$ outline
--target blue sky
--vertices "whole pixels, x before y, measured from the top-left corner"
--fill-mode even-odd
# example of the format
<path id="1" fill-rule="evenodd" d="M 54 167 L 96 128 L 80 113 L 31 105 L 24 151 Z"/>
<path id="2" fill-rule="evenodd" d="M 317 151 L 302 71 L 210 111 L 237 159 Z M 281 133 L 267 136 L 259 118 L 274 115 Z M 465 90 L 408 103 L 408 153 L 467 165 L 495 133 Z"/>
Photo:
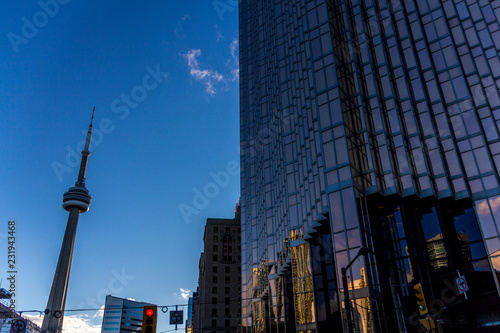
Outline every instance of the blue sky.
<path id="1" fill-rule="evenodd" d="M 239 194 L 239 147 L 237 9 L 234 0 L 206 1 L 151 1 L 139 3 L 135 1 L 67 1 L 43 0 L 39 2 L 11 2 L 0 10 L 0 153 L 0 269 L 3 275 L 3 287 L 7 286 L 7 221 L 17 221 L 17 259 L 18 263 L 17 310 L 43 310 L 46 305 L 68 215 L 61 207 L 63 194 L 76 180 L 78 167 L 74 159 L 75 151 L 79 156 L 93 106 L 96 107 L 93 142 L 87 173 L 87 187 L 93 197 L 90 211 L 80 216 L 75 247 L 66 309 L 91 308 L 102 305 L 105 293 L 163 305 L 187 303 L 181 290 L 194 290 L 197 284 L 199 256 L 203 248 L 202 239 L 205 219 L 209 217 L 233 217 Z M 97 332 L 102 319 L 93 310 L 85 313 L 76 312 L 67 321 L 66 331 Z M 164 315 L 159 318 L 159 332 L 171 329 Z M 197 191 L 210 194 L 204 200 L 196 196 Z"/>

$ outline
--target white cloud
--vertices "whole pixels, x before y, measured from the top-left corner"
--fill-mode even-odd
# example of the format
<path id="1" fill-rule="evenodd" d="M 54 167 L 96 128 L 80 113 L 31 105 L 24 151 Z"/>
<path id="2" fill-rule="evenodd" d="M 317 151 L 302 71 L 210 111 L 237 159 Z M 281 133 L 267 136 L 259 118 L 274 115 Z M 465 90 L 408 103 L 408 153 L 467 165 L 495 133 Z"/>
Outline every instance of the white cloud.
<path id="1" fill-rule="evenodd" d="M 95 325 L 89 321 L 93 318 L 88 315 L 71 315 L 64 317 L 63 326 L 63 332 L 67 332 L 74 333 L 72 332 L 85 333 L 101 333 L 101 326 Z M 31 315 L 26 315 L 27 318 L 35 323 L 40 326 L 42 326 L 43 316 Z"/>
<path id="2" fill-rule="evenodd" d="M 180 294 L 181 298 L 185 299 L 183 300 L 187 300 L 189 299 L 191 290 L 182 288 L 180 288 Z"/>
<path id="3" fill-rule="evenodd" d="M 101 307 L 92 318 L 102 317 L 100 318 L 102 318 L 104 314 L 105 305 L 102 305 Z"/>
<path id="4" fill-rule="evenodd" d="M 230 72 L 233 74 L 233 80 L 239 80 L 239 69 L 235 69 Z"/>
<path id="5" fill-rule="evenodd" d="M 237 39 L 234 39 L 231 43 L 229 47 L 230 49 L 231 58 L 232 58 L 234 62 L 233 66 L 236 66 L 237 68 L 231 70 L 231 72 L 233 76 L 232 80 L 234 81 L 239 80 L 239 55 L 238 57 L 239 49 L 239 44 Z"/>
<path id="6" fill-rule="evenodd" d="M 197 58 L 201 56 L 201 50 L 197 49 L 189 50 L 186 54 L 183 54 L 184 58 L 187 60 L 190 71 L 190 75 L 197 81 L 205 85 L 206 92 L 213 96 L 216 93 L 215 88 L 215 84 L 219 83 L 224 79 L 223 75 L 217 72 L 210 69 L 199 69 L 199 63 Z"/>
<path id="7" fill-rule="evenodd" d="M 236 54 L 239 47 L 239 44 L 237 39 L 234 39 L 231 43 L 229 47 L 230 47 L 231 58 L 232 57 L 239 65 L 239 60 L 237 55 Z"/>

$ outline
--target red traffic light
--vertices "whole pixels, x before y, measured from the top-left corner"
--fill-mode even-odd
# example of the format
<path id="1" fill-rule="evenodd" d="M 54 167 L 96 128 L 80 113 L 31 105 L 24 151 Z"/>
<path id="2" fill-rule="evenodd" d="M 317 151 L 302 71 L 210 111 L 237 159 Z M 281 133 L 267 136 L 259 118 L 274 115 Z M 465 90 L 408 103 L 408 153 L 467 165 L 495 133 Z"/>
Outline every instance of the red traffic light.
<path id="1" fill-rule="evenodd" d="M 156 333 L 157 310 L 157 305 L 148 305 L 143 307 L 142 329 L 140 332 L 143 333 Z"/>

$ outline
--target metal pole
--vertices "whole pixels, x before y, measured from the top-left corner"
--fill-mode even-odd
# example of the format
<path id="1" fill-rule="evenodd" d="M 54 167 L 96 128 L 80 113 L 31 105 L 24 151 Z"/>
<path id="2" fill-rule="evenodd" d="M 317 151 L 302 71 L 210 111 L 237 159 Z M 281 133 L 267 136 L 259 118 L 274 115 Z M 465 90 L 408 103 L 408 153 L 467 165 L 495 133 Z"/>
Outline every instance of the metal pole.
<path id="1" fill-rule="evenodd" d="M 465 300 L 469 299 L 467 297 L 467 293 L 464 291 L 463 293 L 465 297 Z M 460 279 L 461 277 L 461 275 L 459 270 L 457 270 L 458 276 Z"/>
<path id="2" fill-rule="evenodd" d="M 346 267 L 341 269 L 342 275 L 343 286 L 344 292 L 344 300 L 346 315 L 346 319 L 348 327 L 348 333 L 353 333 L 353 326 L 351 310 L 351 306 L 349 297 L 348 286 L 346 270 L 347 271 Z"/>
<path id="3" fill-rule="evenodd" d="M 344 292 L 344 299 L 346 315 L 346 318 L 348 326 L 348 333 L 354 333 L 354 329 L 353 325 L 352 314 L 351 306 L 349 296 L 347 278 L 347 270 L 351 267 L 358 257 L 362 255 L 364 256 L 368 254 L 369 249 L 365 247 L 361 247 L 356 256 L 352 260 L 345 268 L 341 268 L 342 277 Z"/>
<path id="4" fill-rule="evenodd" d="M 406 330 L 404 326 L 404 322 L 402 318 L 401 311 L 402 313 L 401 305 L 398 298 L 396 297 L 398 296 L 396 290 L 394 279 L 393 277 L 390 277 L 390 284 L 393 301 L 395 309 L 399 332 L 404 332 L 406 333 Z"/>

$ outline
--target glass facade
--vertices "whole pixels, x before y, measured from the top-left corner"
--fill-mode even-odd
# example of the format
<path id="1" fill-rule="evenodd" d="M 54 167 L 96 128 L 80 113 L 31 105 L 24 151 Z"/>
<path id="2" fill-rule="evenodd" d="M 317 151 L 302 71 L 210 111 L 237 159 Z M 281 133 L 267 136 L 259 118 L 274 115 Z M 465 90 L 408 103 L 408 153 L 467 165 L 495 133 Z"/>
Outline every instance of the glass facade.
<path id="1" fill-rule="evenodd" d="M 194 317 L 193 312 L 195 304 L 198 300 L 198 292 L 196 291 L 197 292 L 193 292 L 193 296 L 189 298 L 187 315 L 185 327 L 185 333 L 193 333 L 194 331 Z"/>
<path id="2" fill-rule="evenodd" d="M 354 332 L 458 332 L 493 331 L 500 329 L 499 291 L 500 265 L 500 94 L 500 1 L 428 0 L 303 0 L 281 1 L 240 0 L 240 73 L 242 276 L 242 332 L 288 332 L 301 333 L 349 331 L 344 296 L 348 293 Z M 343 287 L 341 269 L 349 265 L 361 247 L 369 247 L 370 253 L 355 260 L 348 272 L 347 291 Z M 462 276 L 469 286 L 465 296 L 458 291 L 457 281 Z"/>
<path id="3" fill-rule="evenodd" d="M 123 333 L 134 332 L 142 332 L 143 308 L 145 306 L 154 305 L 148 303 L 140 302 L 107 295 L 105 305 L 101 331 L 102 333 L 109 332 Z"/>

